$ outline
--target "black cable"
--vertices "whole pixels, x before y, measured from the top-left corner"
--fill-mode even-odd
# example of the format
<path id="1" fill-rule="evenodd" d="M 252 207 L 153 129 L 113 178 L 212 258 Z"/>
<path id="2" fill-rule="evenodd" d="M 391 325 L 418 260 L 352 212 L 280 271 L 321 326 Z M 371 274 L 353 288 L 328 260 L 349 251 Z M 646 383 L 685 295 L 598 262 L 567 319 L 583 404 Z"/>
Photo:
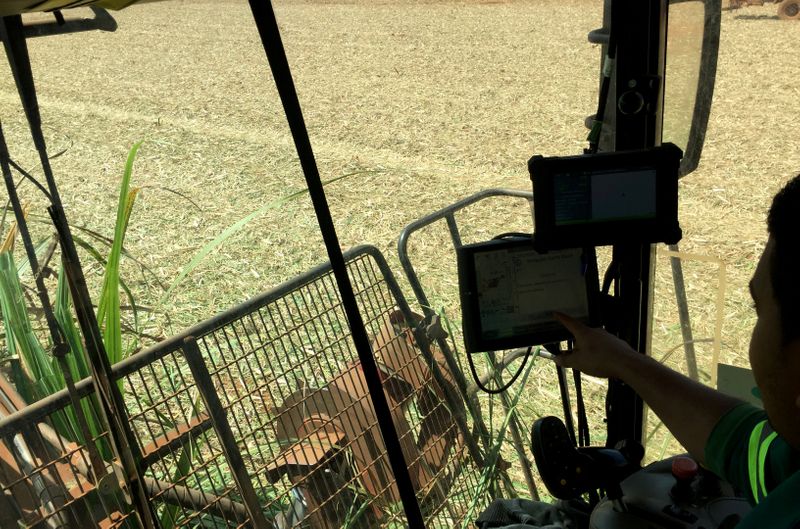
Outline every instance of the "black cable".
<path id="1" fill-rule="evenodd" d="M 587 447 L 591 445 L 590 432 L 582 390 L 582 376 L 579 370 L 573 369 L 573 379 L 575 388 L 578 426 L 578 447 Z M 600 495 L 597 490 L 588 490 L 589 505 L 594 506 L 600 502 Z M 568 349 L 574 348 L 574 343 L 571 339 L 568 343 Z"/>
<path id="2" fill-rule="evenodd" d="M 578 419 L 578 426 L 579 446 L 590 446 L 590 431 L 588 425 L 588 420 L 586 412 L 585 405 L 582 393 L 582 384 L 581 373 L 577 370 L 573 370 L 573 376 L 576 394 L 576 400 Z"/>
<path id="3" fill-rule="evenodd" d="M 616 261 L 612 259 L 612 260 L 605 272 L 604 275 L 602 287 L 602 293 L 607 295 L 610 291 L 611 283 L 616 280 L 618 270 L 618 266 Z"/>
<path id="4" fill-rule="evenodd" d="M 28 180 L 32 183 L 47 197 L 48 201 L 52 201 L 51 196 L 47 189 L 28 172 L 18 165 L 13 159 L 9 158 L 8 161 L 9 165 L 19 172 L 23 177 L 23 178 Z"/>
<path id="5" fill-rule="evenodd" d="M 564 416 L 564 422 L 573 445 L 577 447 L 575 428 L 571 411 L 571 406 L 568 387 L 565 373 L 565 369 L 556 364 L 557 379 L 558 379 L 560 394 Z M 552 355 L 557 355 L 562 353 L 560 342 L 544 344 L 545 349 L 549 351 Z"/>
<path id="6" fill-rule="evenodd" d="M 523 371 L 531 355 L 532 347 L 528 347 L 527 351 L 524 357 L 521 365 L 512 377 L 510 381 L 500 388 L 494 389 L 489 388 L 481 382 L 472 358 L 472 354 L 467 354 L 468 363 L 476 386 L 482 391 L 491 395 L 496 395 L 507 391 L 519 377 Z"/>
<path id="7" fill-rule="evenodd" d="M 513 238 L 519 238 L 532 239 L 532 235 L 530 233 L 518 232 L 506 232 L 493 237 L 493 240 L 501 240 Z"/>
<path id="8" fill-rule="evenodd" d="M 578 425 L 578 430 L 579 446 L 590 446 L 590 436 L 587 416 L 582 391 L 582 380 L 580 371 L 573 369 L 573 379 L 575 388 Z M 568 350 L 574 349 L 574 340 L 568 340 L 567 344 Z"/>
<path id="9" fill-rule="evenodd" d="M 557 374 L 565 422 L 573 446 L 577 446 L 575 427 L 572 416 L 568 388 L 564 368 L 556 365 Z"/>

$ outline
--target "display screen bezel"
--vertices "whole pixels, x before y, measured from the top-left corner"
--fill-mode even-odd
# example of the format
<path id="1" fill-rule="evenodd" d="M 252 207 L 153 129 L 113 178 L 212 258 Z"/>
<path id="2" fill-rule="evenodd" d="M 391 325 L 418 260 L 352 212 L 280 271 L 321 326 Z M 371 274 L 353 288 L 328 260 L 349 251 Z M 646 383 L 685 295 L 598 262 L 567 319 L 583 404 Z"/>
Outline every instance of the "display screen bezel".
<path id="1" fill-rule="evenodd" d="M 679 148 L 671 144 L 644 150 L 562 157 L 549 157 L 535 156 L 528 162 L 534 193 L 533 210 L 537 247 L 546 250 L 631 243 L 677 243 L 681 238 L 682 234 L 678 220 L 678 171 L 682 154 Z M 556 218 L 557 188 L 555 181 L 564 175 L 638 172 L 655 170 L 655 216 L 646 218 L 603 220 L 573 223 L 559 223 Z"/>
<path id="2" fill-rule="evenodd" d="M 462 315 L 462 326 L 466 350 L 470 354 L 479 352 L 504 350 L 521 347 L 533 346 L 562 341 L 571 338 L 570 333 L 554 319 L 551 325 L 535 331 L 500 337 L 488 337 L 483 329 L 475 259 L 477 254 L 485 252 L 506 252 L 510 249 L 516 249 L 526 247 L 533 251 L 537 251 L 532 238 L 514 238 L 491 241 L 463 246 L 457 248 L 459 281 Z M 589 313 L 584 322 L 590 325 L 597 325 L 597 310 L 599 291 L 595 248 L 583 248 L 581 252 L 582 263 L 585 267 L 583 287 L 585 287 Z"/>

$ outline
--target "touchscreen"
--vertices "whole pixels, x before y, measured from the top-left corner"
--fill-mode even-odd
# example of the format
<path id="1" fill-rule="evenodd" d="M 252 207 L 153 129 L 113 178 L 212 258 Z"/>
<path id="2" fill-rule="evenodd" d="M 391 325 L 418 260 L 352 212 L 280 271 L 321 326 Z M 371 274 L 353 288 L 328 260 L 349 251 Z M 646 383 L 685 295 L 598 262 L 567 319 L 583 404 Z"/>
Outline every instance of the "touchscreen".
<path id="1" fill-rule="evenodd" d="M 555 175 L 554 181 L 555 201 L 555 226 L 596 222 L 644 219 L 656 218 L 656 181 L 657 171 L 652 168 L 633 171 L 580 172 Z"/>
<path id="2" fill-rule="evenodd" d="M 474 253 L 475 276 L 482 338 L 487 339 L 499 339 L 516 335 L 533 333 L 558 326 L 553 317 L 553 312 L 558 311 L 586 321 L 590 315 L 586 288 L 585 267 L 580 249 L 556 251 L 540 254 L 529 247 L 513 247 L 508 249 Z"/>

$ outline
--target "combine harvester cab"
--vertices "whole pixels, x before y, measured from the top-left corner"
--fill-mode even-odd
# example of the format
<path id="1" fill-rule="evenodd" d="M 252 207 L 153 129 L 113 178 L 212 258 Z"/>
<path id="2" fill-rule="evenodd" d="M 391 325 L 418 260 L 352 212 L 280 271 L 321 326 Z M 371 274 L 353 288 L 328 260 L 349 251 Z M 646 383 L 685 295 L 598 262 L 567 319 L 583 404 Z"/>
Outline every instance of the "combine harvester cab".
<path id="1" fill-rule="evenodd" d="M 485 199 L 501 197 L 516 199 L 528 217 L 535 198 L 531 192 L 490 188 L 409 224 L 400 235 L 398 256 L 420 309 L 412 308 L 381 251 L 365 244 L 342 253 L 270 2 L 249 1 L 293 138 L 330 261 L 111 366 L 48 157 L 26 39 L 89 30 L 115 31 L 116 23 L 105 9 L 121 9 L 147 0 L 50 1 L 0 0 L 0 32 L 42 166 L 49 207 L 92 376 L 72 381 L 61 335 L 53 331 L 53 369 L 61 369 L 66 388 L 28 404 L 0 370 L 0 528 L 247 528 L 292 529 L 468 527 L 494 499 L 524 495 L 540 499 L 530 462 L 526 418 L 521 418 L 515 400 L 501 394 L 503 419 L 487 415 L 477 392 L 532 348 L 487 355 L 488 372 L 482 379 L 460 355 L 429 300 L 408 254 L 409 237 L 437 221 L 445 225 L 455 254 L 464 247 L 456 213 Z M 674 183 L 697 167 L 709 118 L 720 33 L 721 0 L 606 0 L 603 27 L 590 33 L 588 41 L 602 49 L 598 112 L 586 120 L 591 132 L 587 156 L 620 151 L 650 154 L 661 148 L 664 118 L 668 15 L 686 7 L 685 18 L 700 30 L 690 54 L 695 76 L 683 87 L 690 96 L 678 109 L 685 129 L 674 167 Z M 609 382 L 603 437 L 620 451 L 592 451 L 579 388 L 576 436 L 565 369 L 556 370 L 567 426 L 562 430 L 551 421 L 549 433 L 536 430 L 535 448 L 556 446 L 571 457 L 576 444 L 600 456 L 585 492 L 593 507 L 601 505 L 598 490 L 622 494 L 619 481 L 640 470 L 637 443 L 643 442 L 645 413 L 642 401 L 624 383 Z M 613 239 L 615 295 L 601 299 L 616 311 L 615 332 L 642 353 L 648 353 L 653 290 L 653 239 Z M 660 519 L 664 499 L 642 498 L 640 508 L 631 510 L 638 524 Z M 668 471 L 660 466 L 634 480 L 638 491 L 655 482 L 670 495 Z M 672 271 L 679 306 L 686 303 L 682 272 L 676 257 Z M 780 17 L 798 19 L 798 0 L 781 0 Z M 524 485 L 509 472 L 508 452 L 517 457 Z M 2 137 L 0 159 L 8 186 L 10 157 Z M 680 234 L 675 206 L 671 249 L 676 256 Z M 11 196 L 17 223 L 25 225 L 25 209 Z M 93 17 L 73 17 L 69 7 L 91 7 Z M 609 513 L 600 529 L 615 527 L 616 511 Z M 731 8 L 756 3 L 752 0 L 731 0 Z M 24 20 L 20 14 L 53 11 Z M 35 255 L 29 255 L 34 276 L 38 276 Z M 576 268 L 597 271 L 584 260 Z M 496 439 L 492 421 L 503 423 Z M 662 527 L 692 527 L 675 522 Z"/>

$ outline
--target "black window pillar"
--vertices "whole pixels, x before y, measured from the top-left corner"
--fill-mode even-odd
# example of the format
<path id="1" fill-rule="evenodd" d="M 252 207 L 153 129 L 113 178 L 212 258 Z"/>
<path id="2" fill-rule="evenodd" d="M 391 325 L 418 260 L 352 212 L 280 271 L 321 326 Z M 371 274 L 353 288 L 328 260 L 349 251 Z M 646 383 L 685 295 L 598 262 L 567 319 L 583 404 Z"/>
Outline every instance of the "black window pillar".
<path id="1" fill-rule="evenodd" d="M 666 44 L 667 0 L 607 0 L 605 27 L 610 27 L 616 41 L 616 68 L 606 116 L 612 117 L 610 140 L 604 150 L 625 150 L 652 147 L 660 144 L 662 125 L 662 102 Z M 654 249 L 652 245 L 618 245 L 613 247 L 613 255 L 618 271 L 617 280 L 619 336 L 643 354 L 649 354 Z M 622 439 L 643 440 L 643 403 L 630 387 L 618 381 L 610 381 L 607 399 L 608 445 L 612 446 Z"/>

